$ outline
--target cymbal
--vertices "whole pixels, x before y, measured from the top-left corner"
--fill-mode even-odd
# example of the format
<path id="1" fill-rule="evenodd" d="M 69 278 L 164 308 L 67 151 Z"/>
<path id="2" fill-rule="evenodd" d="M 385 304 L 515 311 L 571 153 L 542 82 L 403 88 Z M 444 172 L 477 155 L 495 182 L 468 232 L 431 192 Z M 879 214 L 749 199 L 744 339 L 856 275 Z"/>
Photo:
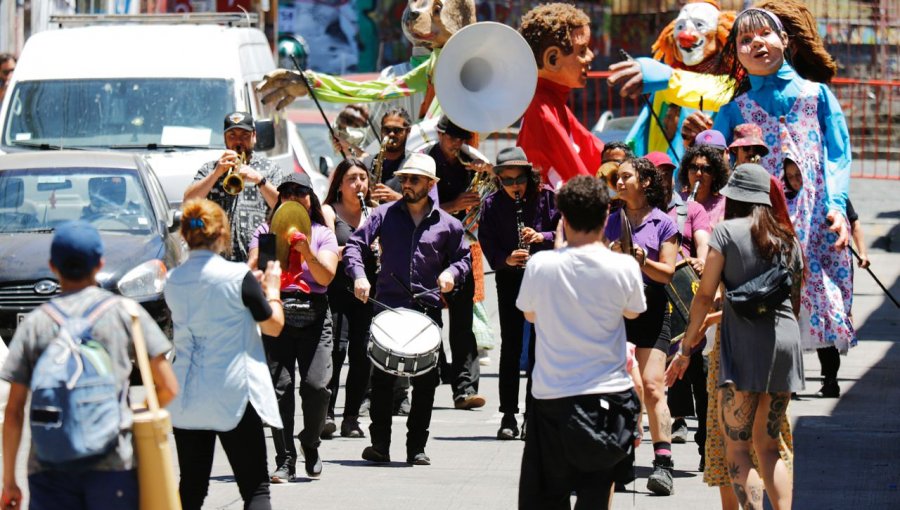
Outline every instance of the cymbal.
<path id="1" fill-rule="evenodd" d="M 288 268 L 288 264 L 290 249 L 290 238 L 294 232 L 300 232 L 304 234 L 309 238 L 311 235 L 311 221 L 308 212 L 304 206 L 296 202 L 284 202 L 279 207 L 273 216 L 270 229 L 270 232 L 276 236 L 276 257 L 285 272 Z"/>

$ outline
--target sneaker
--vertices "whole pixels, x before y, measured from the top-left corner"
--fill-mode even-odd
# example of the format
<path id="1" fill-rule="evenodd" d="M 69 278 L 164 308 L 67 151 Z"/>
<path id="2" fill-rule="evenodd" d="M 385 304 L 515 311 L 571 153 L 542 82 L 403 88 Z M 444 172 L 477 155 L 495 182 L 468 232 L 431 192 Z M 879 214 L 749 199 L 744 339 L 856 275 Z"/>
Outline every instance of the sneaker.
<path id="1" fill-rule="evenodd" d="M 333 416 L 327 416 L 325 422 L 325 424 L 321 433 L 320 434 L 320 438 L 325 440 L 329 440 L 333 438 L 334 433 L 338 430 Z"/>
<path id="2" fill-rule="evenodd" d="M 295 478 L 295 469 L 289 462 L 285 462 L 274 472 L 271 474 L 270 479 L 271 483 L 276 484 L 287 483 L 292 482 Z"/>
<path id="3" fill-rule="evenodd" d="M 674 466 L 670 457 L 658 457 L 653 462 L 653 473 L 648 477 L 647 489 L 659 496 L 668 496 L 674 494 L 674 484 L 672 472 Z"/>
<path id="4" fill-rule="evenodd" d="M 466 410 L 483 407 L 486 403 L 486 399 L 482 396 L 477 394 L 471 394 L 469 395 L 457 397 L 454 402 L 455 409 L 462 409 Z"/>
<path id="5" fill-rule="evenodd" d="M 376 463 L 387 463 L 391 462 L 389 454 L 383 453 L 378 450 L 373 446 L 368 446 L 363 450 L 362 454 L 362 458 L 365 460 Z"/>
<path id="6" fill-rule="evenodd" d="M 675 444 L 684 444 L 687 442 L 688 430 L 686 422 L 683 418 L 676 418 L 673 422 L 672 427 L 671 442 Z"/>
<path id="7" fill-rule="evenodd" d="M 497 433 L 497 438 L 500 440 L 512 440 L 519 436 L 519 431 L 515 414 L 511 413 L 505 413 L 502 418 L 500 428 Z"/>
<path id="8" fill-rule="evenodd" d="M 410 401 L 408 397 L 404 397 L 402 401 L 395 405 L 395 409 L 394 410 L 393 415 L 398 416 L 408 416 L 410 412 L 411 406 Z"/>
<path id="9" fill-rule="evenodd" d="M 353 438 L 364 438 L 365 435 L 359 424 L 357 417 L 345 417 L 342 421 L 340 434 L 342 437 Z"/>
<path id="10" fill-rule="evenodd" d="M 318 477 L 321 475 L 323 467 L 321 459 L 319 455 L 317 447 L 311 446 L 300 445 L 303 452 L 304 458 L 305 470 L 308 476 L 314 478 Z"/>
<path id="11" fill-rule="evenodd" d="M 418 465 L 423 466 L 431 464 L 430 459 L 424 452 L 420 452 L 410 456 L 408 456 L 406 462 L 411 465 Z"/>
<path id="12" fill-rule="evenodd" d="M 822 398 L 838 398 L 840 395 L 840 388 L 838 384 L 836 379 L 825 379 L 824 384 L 816 394 L 817 397 Z"/>

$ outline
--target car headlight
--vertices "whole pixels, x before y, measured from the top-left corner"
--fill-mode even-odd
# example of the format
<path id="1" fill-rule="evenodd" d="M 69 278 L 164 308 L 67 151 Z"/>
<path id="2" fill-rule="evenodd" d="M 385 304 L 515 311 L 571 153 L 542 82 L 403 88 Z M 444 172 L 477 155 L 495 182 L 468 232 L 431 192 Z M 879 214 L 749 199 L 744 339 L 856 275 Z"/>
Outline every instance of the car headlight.
<path id="1" fill-rule="evenodd" d="M 117 287 L 121 295 L 130 298 L 135 299 L 157 295 L 162 293 L 164 289 L 167 271 L 166 267 L 161 260 L 156 259 L 140 264 L 125 274 L 118 282 Z"/>

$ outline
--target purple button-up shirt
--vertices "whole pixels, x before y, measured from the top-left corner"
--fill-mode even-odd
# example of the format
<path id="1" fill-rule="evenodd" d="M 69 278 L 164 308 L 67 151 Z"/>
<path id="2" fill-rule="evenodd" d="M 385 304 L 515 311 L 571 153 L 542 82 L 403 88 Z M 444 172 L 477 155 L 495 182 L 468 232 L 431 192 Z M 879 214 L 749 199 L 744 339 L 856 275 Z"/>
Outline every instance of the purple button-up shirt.
<path id="1" fill-rule="evenodd" d="M 377 299 L 389 306 L 396 307 L 420 308 L 403 284 L 417 294 L 436 288 L 438 277 L 445 269 L 452 274 L 458 287 L 471 272 L 471 258 L 469 246 L 464 237 L 464 230 L 460 222 L 431 203 L 431 210 L 416 227 L 404 201 L 398 201 L 382 205 L 375 209 L 365 224 L 350 237 L 343 252 L 347 275 L 354 279 L 366 277 L 363 261 L 373 255 L 370 247 L 376 238 L 380 238 L 381 254 L 381 267 L 375 285 Z M 428 306 L 442 307 L 439 291 L 422 294 L 418 300 Z"/>
<path id="2" fill-rule="evenodd" d="M 511 269 L 505 261 L 511 252 L 518 248 L 519 241 L 516 217 L 516 201 L 501 189 L 487 196 L 483 203 L 478 232 L 478 237 L 485 256 L 492 269 L 498 270 Z M 527 200 L 522 204 L 524 226 L 532 228 L 543 235 L 545 241 L 531 247 L 532 253 L 543 250 L 552 249 L 556 230 L 560 217 L 555 204 L 555 196 L 551 189 L 545 187 L 540 189 L 533 200 Z"/>

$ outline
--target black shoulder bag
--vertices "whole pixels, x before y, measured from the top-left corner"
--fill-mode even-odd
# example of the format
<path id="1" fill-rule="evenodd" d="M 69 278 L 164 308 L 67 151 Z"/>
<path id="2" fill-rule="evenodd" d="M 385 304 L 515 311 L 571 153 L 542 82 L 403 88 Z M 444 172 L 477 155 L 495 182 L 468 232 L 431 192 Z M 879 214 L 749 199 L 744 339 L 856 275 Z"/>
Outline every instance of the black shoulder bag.
<path id="1" fill-rule="evenodd" d="M 757 319 L 770 313 L 790 296 L 792 284 L 792 277 L 783 253 L 779 253 L 774 266 L 763 273 L 733 289 L 726 292 L 726 298 L 737 313 L 748 319 Z"/>

